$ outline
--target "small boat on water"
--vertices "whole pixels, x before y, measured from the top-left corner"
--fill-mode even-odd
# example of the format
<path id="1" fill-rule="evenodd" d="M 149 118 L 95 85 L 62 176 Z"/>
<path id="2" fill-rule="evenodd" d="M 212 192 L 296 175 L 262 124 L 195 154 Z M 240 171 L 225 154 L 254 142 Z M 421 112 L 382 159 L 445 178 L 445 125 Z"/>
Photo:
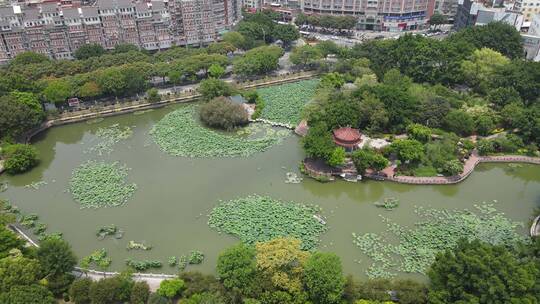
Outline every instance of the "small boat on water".
<path id="1" fill-rule="evenodd" d="M 326 225 L 326 222 L 321 215 L 317 214 L 313 215 L 313 217 L 314 218 L 320 222 L 321 224 Z"/>
<path id="2" fill-rule="evenodd" d="M 346 181 L 351 182 L 356 182 L 362 180 L 362 176 L 360 175 L 345 173 L 341 173 L 340 176 L 341 177 Z"/>

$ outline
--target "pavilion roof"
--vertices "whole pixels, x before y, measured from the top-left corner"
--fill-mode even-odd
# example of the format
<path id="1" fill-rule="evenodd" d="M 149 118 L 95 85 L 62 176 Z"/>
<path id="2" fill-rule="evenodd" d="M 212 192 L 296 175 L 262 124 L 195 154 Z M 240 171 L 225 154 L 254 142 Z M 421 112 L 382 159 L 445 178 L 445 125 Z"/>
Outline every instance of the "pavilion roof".
<path id="1" fill-rule="evenodd" d="M 347 142 L 353 142 L 360 141 L 361 139 L 361 134 L 358 129 L 356 129 L 349 127 L 343 127 L 333 131 L 334 136 L 336 140 Z"/>

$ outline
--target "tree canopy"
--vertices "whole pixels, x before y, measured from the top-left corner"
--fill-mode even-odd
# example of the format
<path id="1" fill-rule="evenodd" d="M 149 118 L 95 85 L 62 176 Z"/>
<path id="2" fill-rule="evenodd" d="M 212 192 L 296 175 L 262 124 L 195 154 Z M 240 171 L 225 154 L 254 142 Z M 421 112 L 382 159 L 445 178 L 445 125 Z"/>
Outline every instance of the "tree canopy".
<path id="1" fill-rule="evenodd" d="M 494 246 L 478 241 L 469 242 L 465 241 L 460 242 L 455 250 L 442 253 L 437 256 L 435 261 L 428 273 L 431 283 L 431 289 L 429 293 L 430 303 L 505 303 L 534 303 L 537 299 L 538 294 L 536 293 L 535 286 L 539 272 L 538 266 L 531 261 L 518 259 L 513 253 L 503 246 Z"/>

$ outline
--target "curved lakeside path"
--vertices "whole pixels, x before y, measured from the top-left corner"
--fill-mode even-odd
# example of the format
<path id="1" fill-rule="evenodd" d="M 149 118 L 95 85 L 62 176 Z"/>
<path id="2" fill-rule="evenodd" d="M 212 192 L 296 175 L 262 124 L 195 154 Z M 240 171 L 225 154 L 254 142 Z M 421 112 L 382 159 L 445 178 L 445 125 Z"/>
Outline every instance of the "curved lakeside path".
<path id="1" fill-rule="evenodd" d="M 133 273 L 132 277 L 134 281 L 142 281 L 146 282 L 149 286 L 151 291 L 154 292 L 158 289 L 160 284 L 163 280 L 177 278 L 177 275 L 165 274 L 143 273 Z M 119 274 L 119 272 L 110 272 L 100 271 L 89 269 L 85 269 L 78 267 L 74 267 L 74 270 L 71 272 L 78 278 L 85 277 L 89 278 L 93 280 L 99 280 L 105 278 L 112 277 Z M 8 227 L 14 232 L 24 239 L 27 243 L 29 247 L 30 246 L 39 248 L 39 244 L 31 238 L 22 230 L 14 224 L 8 224 Z"/>
<path id="2" fill-rule="evenodd" d="M 407 176 L 395 176 L 395 165 L 393 165 L 382 170 L 382 171 L 386 176 L 375 173 L 368 173 L 364 175 L 366 177 L 379 180 L 385 180 L 407 184 L 430 185 L 455 184 L 465 180 L 474 170 L 479 163 L 527 163 L 540 165 L 540 157 L 533 157 L 517 155 L 487 156 L 480 156 L 475 149 L 471 155 L 464 164 L 464 168 L 462 173 L 458 175 L 452 176 L 423 177 Z"/>

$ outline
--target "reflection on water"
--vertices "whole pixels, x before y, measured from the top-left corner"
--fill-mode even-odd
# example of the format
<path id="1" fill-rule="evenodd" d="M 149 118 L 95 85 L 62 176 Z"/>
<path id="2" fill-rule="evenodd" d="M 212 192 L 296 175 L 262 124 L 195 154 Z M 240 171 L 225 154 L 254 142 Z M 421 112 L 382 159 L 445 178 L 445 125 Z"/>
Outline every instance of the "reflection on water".
<path id="1" fill-rule="evenodd" d="M 206 258 L 204 264 L 191 268 L 210 272 L 214 270 L 216 259 L 220 251 L 238 241 L 234 237 L 216 233 L 207 226 L 207 214 L 217 202 L 256 193 L 282 199 L 316 204 L 322 207 L 330 229 L 322 238 L 320 249 L 335 252 L 340 255 L 347 272 L 361 276 L 369 262 L 352 243 L 351 233 L 381 232 L 387 228 L 380 218 L 381 214 L 402 225 L 412 225 L 418 220 L 413 211 L 415 205 L 439 208 L 470 208 L 474 202 L 497 200 L 496 208 L 515 220 L 527 223 L 533 208 L 540 205 L 540 171 L 538 166 L 528 165 L 510 167 L 506 164 L 482 164 L 463 184 L 442 186 L 415 186 L 373 181 L 353 183 L 341 181 L 323 184 L 307 178 L 300 184 L 285 184 L 286 172 L 297 172 L 302 153 L 297 138 L 291 135 L 282 144 L 248 158 L 206 159 L 190 159 L 169 156 L 161 152 L 148 135 L 149 128 L 175 106 L 139 115 L 128 114 L 92 124 L 81 123 L 54 128 L 34 139 L 42 160 L 39 166 L 27 174 L 11 177 L 1 176 L 0 181 L 9 180 L 10 188 L 0 195 L 8 198 L 25 212 L 36 212 L 49 228 L 49 232 L 62 231 L 80 258 L 97 249 L 106 248 L 113 260 L 112 269 L 122 269 L 125 258 L 144 259 L 159 259 L 166 265 L 166 258 L 188 253 L 191 249 L 205 252 Z M 66 191 L 72 170 L 87 159 L 99 159 L 107 161 L 118 161 L 130 167 L 129 180 L 137 184 L 139 188 L 124 207 L 82 211 Z M 101 156 L 85 152 L 95 141 L 94 133 L 100 127 L 106 127 L 116 123 L 125 126 L 132 126 L 134 133 L 132 137 L 115 145 L 112 154 Z M 126 231 L 123 239 L 98 240 L 95 234 L 99 227 L 114 224 Z M 391 213 L 376 207 L 372 203 L 388 197 L 397 197 L 401 205 Z M 153 250 L 141 252 L 126 251 L 128 240 L 144 241 L 153 246 Z M 37 191 L 23 186 L 41 180 L 48 182 Z M 176 272 L 165 265 L 163 272 Z"/>

